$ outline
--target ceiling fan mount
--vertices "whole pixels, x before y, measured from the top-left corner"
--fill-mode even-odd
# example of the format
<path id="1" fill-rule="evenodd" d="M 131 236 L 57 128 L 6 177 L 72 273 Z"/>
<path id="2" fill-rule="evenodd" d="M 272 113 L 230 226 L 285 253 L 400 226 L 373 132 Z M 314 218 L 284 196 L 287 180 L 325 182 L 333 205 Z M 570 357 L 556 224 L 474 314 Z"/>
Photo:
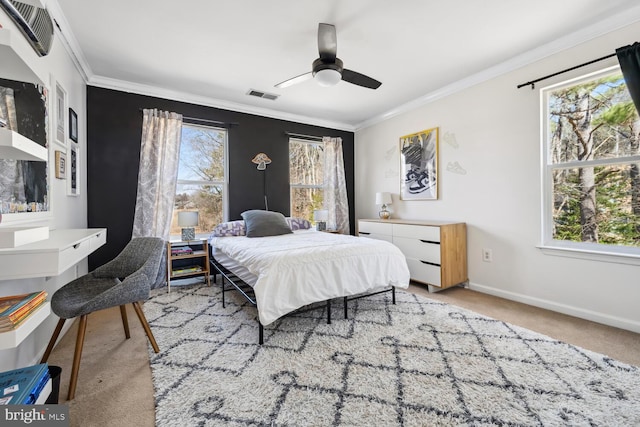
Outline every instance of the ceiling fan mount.
<path id="1" fill-rule="evenodd" d="M 337 42 L 335 26 L 328 24 L 320 23 L 318 27 L 318 42 L 319 58 L 313 61 L 312 66 L 312 71 L 297 76 L 284 81 L 275 85 L 275 87 L 282 88 L 314 78 L 320 86 L 332 86 L 343 80 L 349 83 L 372 89 L 377 89 L 382 83 L 361 73 L 343 68 L 343 61 L 337 58 Z"/>

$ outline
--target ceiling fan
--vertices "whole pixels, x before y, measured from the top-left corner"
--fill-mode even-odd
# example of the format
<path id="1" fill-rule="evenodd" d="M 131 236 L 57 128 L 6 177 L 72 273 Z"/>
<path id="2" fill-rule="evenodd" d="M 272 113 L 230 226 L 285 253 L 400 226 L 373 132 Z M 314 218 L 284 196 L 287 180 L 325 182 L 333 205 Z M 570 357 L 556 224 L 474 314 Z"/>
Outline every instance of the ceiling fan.
<path id="1" fill-rule="evenodd" d="M 318 42 L 319 58 L 313 61 L 312 66 L 312 71 L 305 73 L 284 81 L 275 85 L 278 88 L 284 88 L 313 78 L 322 86 L 332 86 L 336 84 L 341 80 L 360 86 L 372 89 L 377 89 L 381 84 L 381 82 L 360 73 L 344 68 L 343 67 L 343 61 L 337 58 L 337 42 L 335 25 L 320 23 L 318 27 Z"/>

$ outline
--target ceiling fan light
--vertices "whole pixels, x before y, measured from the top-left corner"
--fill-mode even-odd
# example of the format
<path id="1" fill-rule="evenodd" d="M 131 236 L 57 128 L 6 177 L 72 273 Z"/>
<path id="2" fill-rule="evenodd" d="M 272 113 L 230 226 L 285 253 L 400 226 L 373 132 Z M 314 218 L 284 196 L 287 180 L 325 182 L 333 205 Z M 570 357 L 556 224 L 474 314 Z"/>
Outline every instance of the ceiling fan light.
<path id="1" fill-rule="evenodd" d="M 341 74 L 339 71 L 332 69 L 323 69 L 316 72 L 314 76 L 315 79 L 319 85 L 327 87 L 328 86 L 333 86 L 337 84 L 342 78 Z"/>

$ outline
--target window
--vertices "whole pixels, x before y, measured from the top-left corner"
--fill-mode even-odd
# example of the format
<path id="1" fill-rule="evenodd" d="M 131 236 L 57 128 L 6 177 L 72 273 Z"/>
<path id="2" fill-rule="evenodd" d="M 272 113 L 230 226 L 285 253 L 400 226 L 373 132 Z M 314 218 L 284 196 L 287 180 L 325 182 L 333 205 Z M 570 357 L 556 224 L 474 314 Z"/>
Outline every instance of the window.
<path id="1" fill-rule="evenodd" d="M 289 144 L 290 215 L 294 217 L 304 218 L 313 222 L 313 212 L 318 209 L 322 209 L 324 196 L 324 146 L 322 142 L 311 141 L 298 139 L 290 139 Z"/>
<path id="2" fill-rule="evenodd" d="M 543 90 L 543 162 L 544 196 L 543 245 L 586 251 L 639 256 L 640 252 L 640 153 L 638 135 L 640 131 L 640 121 L 619 68 L 610 69 Z"/>
<path id="3" fill-rule="evenodd" d="M 199 224 L 196 228 L 196 233 L 209 233 L 219 223 L 224 221 L 227 216 L 227 131 L 224 129 L 184 123 L 182 129 L 182 135 L 175 202 L 171 228 L 171 235 L 179 235 L 181 230 L 177 223 L 177 213 L 181 211 L 199 211 Z"/>

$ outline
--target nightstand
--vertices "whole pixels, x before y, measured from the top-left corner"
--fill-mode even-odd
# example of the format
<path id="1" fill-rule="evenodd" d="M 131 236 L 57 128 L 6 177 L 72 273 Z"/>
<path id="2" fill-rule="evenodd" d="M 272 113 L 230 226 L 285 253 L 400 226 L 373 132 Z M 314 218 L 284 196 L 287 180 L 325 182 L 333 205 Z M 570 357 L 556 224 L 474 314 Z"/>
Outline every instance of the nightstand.
<path id="1" fill-rule="evenodd" d="M 210 286 L 209 250 L 207 238 L 201 240 L 168 242 L 167 247 L 167 283 L 168 291 L 170 291 L 171 282 L 175 280 L 203 276 L 206 283 Z"/>

